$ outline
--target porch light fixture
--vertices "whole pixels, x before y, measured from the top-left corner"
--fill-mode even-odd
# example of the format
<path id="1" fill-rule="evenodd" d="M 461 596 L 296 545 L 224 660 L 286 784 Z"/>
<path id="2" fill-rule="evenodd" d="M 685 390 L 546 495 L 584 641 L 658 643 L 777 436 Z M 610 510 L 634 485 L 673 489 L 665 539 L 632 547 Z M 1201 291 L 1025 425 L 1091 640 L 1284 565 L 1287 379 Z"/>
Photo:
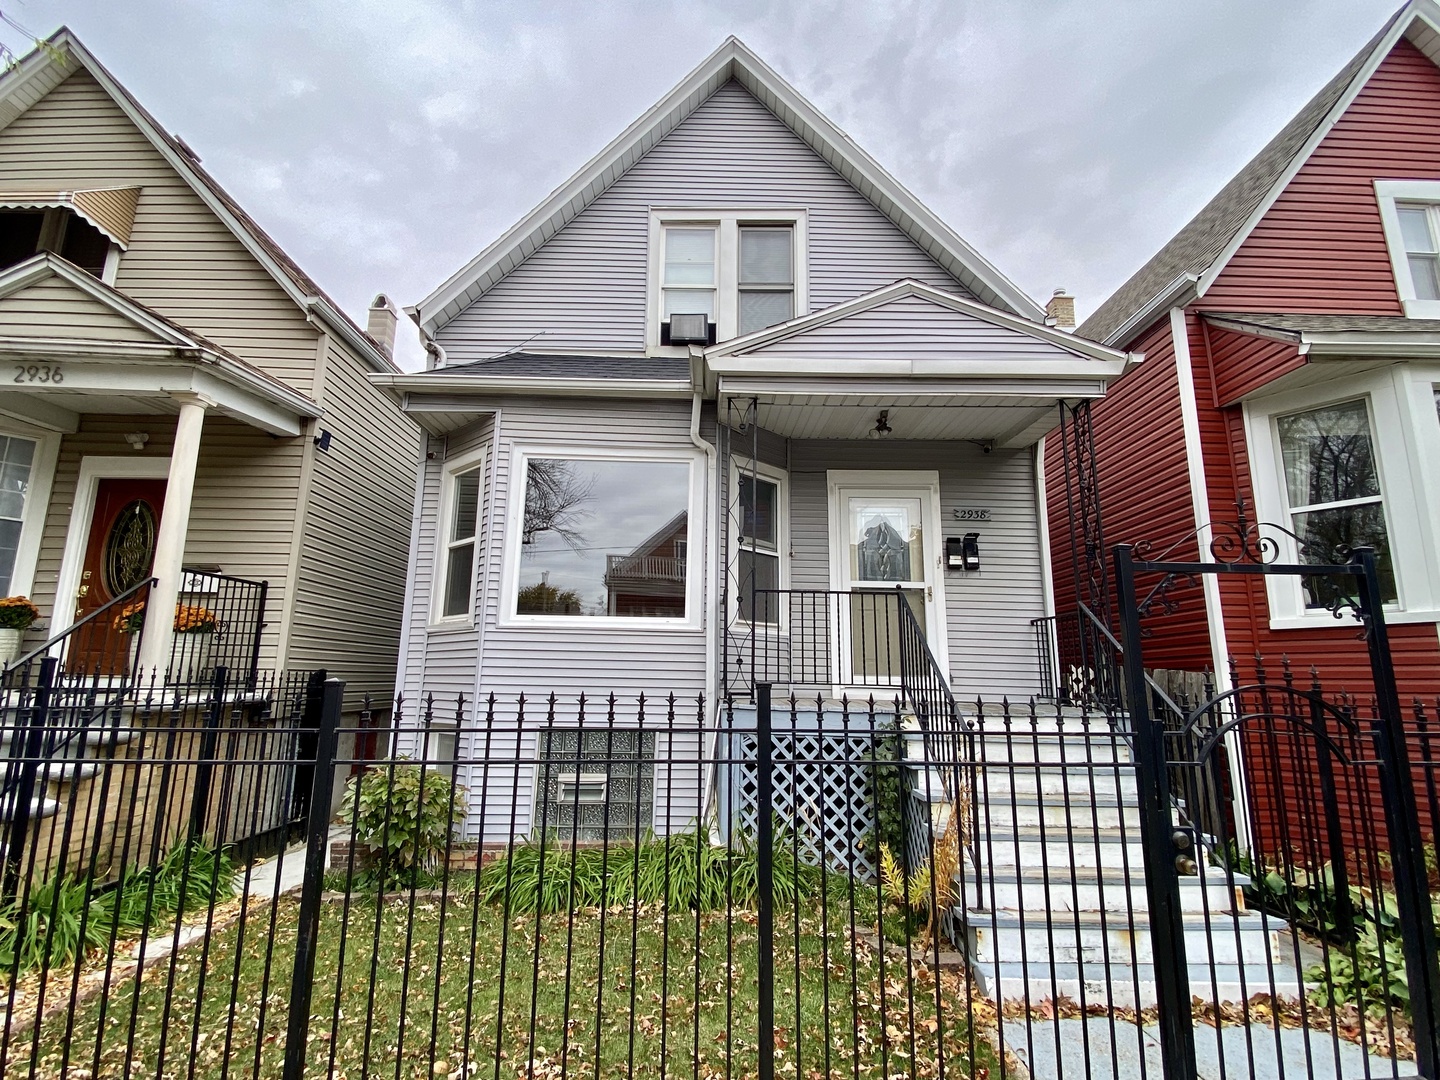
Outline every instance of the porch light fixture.
<path id="1" fill-rule="evenodd" d="M 332 441 L 332 433 L 328 430 L 322 430 L 314 438 L 314 442 L 319 451 L 324 452 L 328 452 Z"/>
<path id="2" fill-rule="evenodd" d="M 882 410 L 879 414 L 876 422 L 873 428 L 868 432 L 868 437 L 872 439 L 881 439 L 887 437 L 892 433 L 892 429 L 888 422 L 888 410 Z"/>
<path id="3" fill-rule="evenodd" d="M 147 432 L 129 432 L 124 435 L 125 442 L 134 450 L 138 452 L 143 450 L 148 442 L 149 436 Z"/>

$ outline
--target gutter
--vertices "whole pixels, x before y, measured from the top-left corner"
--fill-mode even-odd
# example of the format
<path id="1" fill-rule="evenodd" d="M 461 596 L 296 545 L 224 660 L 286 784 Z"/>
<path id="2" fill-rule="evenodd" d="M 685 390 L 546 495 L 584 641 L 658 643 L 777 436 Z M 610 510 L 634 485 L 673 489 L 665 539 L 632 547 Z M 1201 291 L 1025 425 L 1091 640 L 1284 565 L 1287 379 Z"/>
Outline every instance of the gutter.
<path id="1" fill-rule="evenodd" d="M 511 377 L 486 376 L 471 374 L 398 374 L 380 373 L 367 376 L 372 384 L 398 393 L 415 394 L 440 394 L 451 391 L 550 396 L 685 399 L 693 394 L 688 380 L 674 379 Z"/>
<path id="2" fill-rule="evenodd" d="M 1171 308 L 1185 306 L 1198 297 L 1199 275 L 1192 273 L 1182 273 L 1169 284 L 1163 288 L 1118 327 L 1103 339 L 1103 344 L 1110 347 L 1118 347 L 1119 343 L 1125 341 L 1157 320 Z"/>

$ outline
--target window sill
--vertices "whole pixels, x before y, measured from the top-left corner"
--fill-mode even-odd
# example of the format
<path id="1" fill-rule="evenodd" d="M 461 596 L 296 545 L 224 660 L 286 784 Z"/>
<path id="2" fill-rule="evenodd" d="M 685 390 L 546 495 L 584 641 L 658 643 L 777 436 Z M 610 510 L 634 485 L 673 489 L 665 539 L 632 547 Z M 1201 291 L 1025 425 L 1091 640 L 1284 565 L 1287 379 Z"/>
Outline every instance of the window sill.
<path id="1" fill-rule="evenodd" d="M 566 630 L 591 629 L 606 631 L 619 631 L 702 632 L 704 628 L 702 621 L 687 618 L 675 619 L 655 617 L 563 616 L 535 616 L 511 615 L 500 618 L 498 626 L 503 629 L 524 629 L 528 630 L 553 628 Z"/>
<path id="2" fill-rule="evenodd" d="M 1413 319 L 1440 319 L 1440 300 L 1404 299 L 1403 304 L 1406 317 Z"/>
<path id="3" fill-rule="evenodd" d="M 455 617 L 442 620 L 431 621 L 427 626 L 427 631 L 431 633 L 455 633 L 475 630 L 476 626 L 473 614 L 460 617 Z"/>
<path id="4" fill-rule="evenodd" d="M 1351 613 L 1338 618 L 1326 611 L 1320 611 L 1300 616 L 1272 616 L 1269 621 L 1269 630 L 1276 631 L 1319 630 L 1330 628 L 1354 631 L 1360 621 Z M 1440 623 L 1440 610 L 1424 609 L 1410 611 L 1387 608 L 1384 612 L 1385 625 L 1396 625 Z"/>

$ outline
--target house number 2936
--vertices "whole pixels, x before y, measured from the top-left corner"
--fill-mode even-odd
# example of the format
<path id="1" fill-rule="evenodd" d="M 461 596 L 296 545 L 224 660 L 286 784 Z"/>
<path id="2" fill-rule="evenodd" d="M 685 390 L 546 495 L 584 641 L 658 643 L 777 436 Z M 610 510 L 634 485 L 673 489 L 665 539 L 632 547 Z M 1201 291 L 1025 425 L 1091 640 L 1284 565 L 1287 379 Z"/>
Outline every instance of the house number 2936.
<path id="1" fill-rule="evenodd" d="M 63 373 L 60 365 L 16 365 L 14 383 L 53 383 L 58 384 L 63 382 Z"/>

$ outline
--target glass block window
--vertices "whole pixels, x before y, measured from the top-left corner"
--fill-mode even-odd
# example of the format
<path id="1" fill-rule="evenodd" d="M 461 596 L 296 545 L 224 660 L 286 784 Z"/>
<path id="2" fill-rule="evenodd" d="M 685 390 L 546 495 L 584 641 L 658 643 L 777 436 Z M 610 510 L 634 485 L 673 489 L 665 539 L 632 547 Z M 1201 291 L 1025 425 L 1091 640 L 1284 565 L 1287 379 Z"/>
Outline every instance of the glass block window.
<path id="1" fill-rule="evenodd" d="M 634 839 L 653 828 L 655 734 L 649 731 L 604 728 L 589 730 L 557 728 L 540 731 L 534 830 L 552 839 L 582 843 Z"/>
<path id="2" fill-rule="evenodd" d="M 25 438 L 0 436 L 0 596 L 9 596 L 17 556 L 36 443 Z"/>

